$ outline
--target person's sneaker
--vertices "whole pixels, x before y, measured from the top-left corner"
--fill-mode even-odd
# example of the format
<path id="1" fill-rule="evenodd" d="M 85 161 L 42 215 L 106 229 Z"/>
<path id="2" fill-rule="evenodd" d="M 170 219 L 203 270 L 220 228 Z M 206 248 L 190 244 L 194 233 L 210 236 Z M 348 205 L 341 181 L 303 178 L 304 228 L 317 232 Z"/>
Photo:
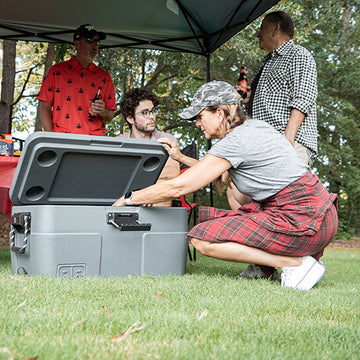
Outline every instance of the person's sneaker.
<path id="1" fill-rule="evenodd" d="M 324 275 L 326 271 L 326 267 L 323 263 L 316 260 L 310 256 L 304 256 L 302 264 L 300 266 L 292 267 L 286 267 L 282 268 L 281 281 L 281 287 L 289 287 L 301 290 L 309 290 L 317 283 L 321 280 Z"/>
<path id="2" fill-rule="evenodd" d="M 278 271 L 274 268 L 266 266 L 259 266 L 254 264 L 250 264 L 238 277 L 239 278 L 256 279 L 268 279 L 278 281 L 280 281 L 280 275 Z"/>

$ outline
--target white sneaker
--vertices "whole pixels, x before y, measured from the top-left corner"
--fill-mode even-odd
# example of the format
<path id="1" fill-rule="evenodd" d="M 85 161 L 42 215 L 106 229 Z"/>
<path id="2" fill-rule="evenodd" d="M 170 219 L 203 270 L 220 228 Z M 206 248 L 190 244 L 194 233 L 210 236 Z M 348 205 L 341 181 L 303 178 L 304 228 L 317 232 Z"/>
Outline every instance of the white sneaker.
<path id="1" fill-rule="evenodd" d="M 292 267 L 286 267 L 282 268 L 281 281 L 281 287 L 289 287 L 302 290 L 310 290 L 315 284 L 321 280 L 324 275 L 326 271 L 326 267 L 323 263 L 316 260 L 310 256 L 304 256 L 302 264 L 300 266 Z"/>
<path id="2" fill-rule="evenodd" d="M 251 264 L 238 276 L 238 278 L 243 277 L 241 278 L 254 279 L 267 279 L 276 280 L 280 281 L 280 276 L 279 272 L 275 269 L 271 270 L 273 271 L 264 272 L 259 265 Z"/>

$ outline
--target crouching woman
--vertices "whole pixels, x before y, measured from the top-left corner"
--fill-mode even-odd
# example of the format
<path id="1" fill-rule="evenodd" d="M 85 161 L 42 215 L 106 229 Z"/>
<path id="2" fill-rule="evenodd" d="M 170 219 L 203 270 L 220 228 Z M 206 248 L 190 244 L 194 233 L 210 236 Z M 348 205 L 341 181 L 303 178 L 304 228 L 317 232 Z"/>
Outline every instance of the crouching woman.
<path id="1" fill-rule="evenodd" d="M 282 269 L 281 286 L 307 290 L 311 289 L 323 276 L 326 270 L 325 265 L 319 261 L 324 249 L 335 236 L 337 229 L 336 195 L 329 194 L 316 175 L 312 174 L 287 139 L 265 122 L 254 119 L 246 120 L 242 112 L 237 92 L 230 84 L 220 81 L 212 81 L 201 86 L 194 95 L 191 105 L 179 115 L 184 119 L 196 119 L 196 126 L 201 129 L 206 139 L 220 139 L 199 162 L 180 154 L 175 144 L 169 140 L 160 140 L 164 145 L 173 159 L 193 166 L 177 178 L 136 191 L 127 200 L 123 196 L 112 205 L 117 206 L 151 204 L 177 198 L 183 195 L 191 193 L 207 185 L 228 171 L 232 183 L 239 192 L 250 197 L 252 201 L 235 211 L 218 209 L 211 207 L 199 207 L 199 224 L 193 227 L 188 236 L 192 244 L 201 254 L 222 260 L 268 266 Z"/>

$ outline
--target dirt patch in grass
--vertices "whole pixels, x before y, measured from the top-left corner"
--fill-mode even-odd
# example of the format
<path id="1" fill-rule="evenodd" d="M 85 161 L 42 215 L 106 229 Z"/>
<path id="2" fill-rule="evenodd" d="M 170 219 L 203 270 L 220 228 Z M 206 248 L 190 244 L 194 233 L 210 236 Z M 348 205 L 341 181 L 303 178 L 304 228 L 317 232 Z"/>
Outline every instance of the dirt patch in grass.
<path id="1" fill-rule="evenodd" d="M 10 225 L 8 220 L 6 216 L 1 212 L 0 213 L 0 248 L 9 248 L 9 237 Z"/>

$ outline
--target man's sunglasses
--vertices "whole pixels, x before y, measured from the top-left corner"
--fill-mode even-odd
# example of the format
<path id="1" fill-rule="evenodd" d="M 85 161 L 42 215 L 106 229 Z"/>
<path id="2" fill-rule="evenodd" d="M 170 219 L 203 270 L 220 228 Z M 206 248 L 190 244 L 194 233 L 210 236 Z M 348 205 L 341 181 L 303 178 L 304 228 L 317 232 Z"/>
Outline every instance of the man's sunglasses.
<path id="1" fill-rule="evenodd" d="M 95 43 L 99 45 L 100 43 L 100 39 L 88 38 L 82 38 L 80 39 L 84 39 L 86 43 L 90 44 L 94 44 Z"/>

